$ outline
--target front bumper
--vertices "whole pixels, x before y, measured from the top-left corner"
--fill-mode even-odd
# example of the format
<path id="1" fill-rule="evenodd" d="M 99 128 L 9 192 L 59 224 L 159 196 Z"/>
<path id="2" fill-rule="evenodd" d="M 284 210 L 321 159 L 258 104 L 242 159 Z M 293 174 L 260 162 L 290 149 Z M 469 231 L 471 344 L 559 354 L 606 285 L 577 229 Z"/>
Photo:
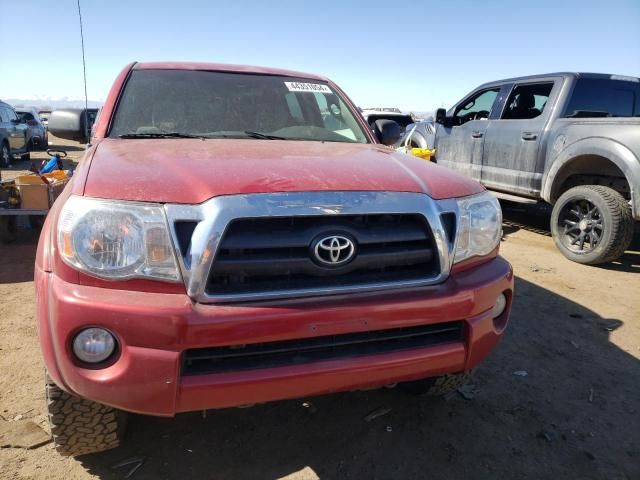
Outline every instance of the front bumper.
<path id="1" fill-rule="evenodd" d="M 513 287 L 513 274 L 509 264 L 499 257 L 479 266 L 451 275 L 445 283 L 404 292 L 373 293 L 267 302 L 220 305 L 194 304 L 186 294 L 167 294 L 107 289 L 68 283 L 52 274 L 36 268 L 37 313 L 41 346 L 49 374 L 60 387 L 79 396 L 124 410 L 153 415 L 170 416 L 178 412 L 225 407 L 370 387 L 471 369 L 483 360 L 497 344 L 508 320 Z M 357 357 L 324 360 L 305 364 L 186 376 L 181 376 L 181 356 L 186 349 L 268 342 L 441 323 L 452 320 L 464 320 L 464 341 Z M 70 348 L 71 340 L 77 331 L 88 326 L 100 326 L 116 333 L 120 347 L 119 357 L 112 365 L 102 369 L 86 369 L 74 362 Z M 491 309 L 498 295 L 507 293 L 508 307 L 498 322 L 492 318 Z"/>

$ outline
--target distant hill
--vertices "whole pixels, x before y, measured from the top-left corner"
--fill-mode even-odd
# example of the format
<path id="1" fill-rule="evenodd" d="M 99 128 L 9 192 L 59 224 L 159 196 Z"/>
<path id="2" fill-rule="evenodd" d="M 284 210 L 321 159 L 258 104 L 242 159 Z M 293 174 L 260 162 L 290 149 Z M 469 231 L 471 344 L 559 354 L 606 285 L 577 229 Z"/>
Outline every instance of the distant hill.
<path id="1" fill-rule="evenodd" d="M 58 98 L 34 96 L 27 98 L 6 98 L 0 97 L 1 100 L 15 107 L 33 107 L 44 110 L 53 110 L 63 108 L 81 108 L 85 106 L 85 99 L 64 97 Z M 89 100 L 87 105 L 91 108 L 98 108 L 102 106 L 104 102 L 102 101 Z"/>

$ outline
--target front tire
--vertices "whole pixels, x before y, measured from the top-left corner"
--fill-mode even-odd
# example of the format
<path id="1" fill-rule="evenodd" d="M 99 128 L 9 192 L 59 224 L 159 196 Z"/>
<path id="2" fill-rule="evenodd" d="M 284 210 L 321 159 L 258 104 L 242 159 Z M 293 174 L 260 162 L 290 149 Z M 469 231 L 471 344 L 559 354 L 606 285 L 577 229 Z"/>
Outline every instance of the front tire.
<path id="1" fill-rule="evenodd" d="M 0 167 L 10 167 L 13 159 L 13 156 L 10 149 L 8 144 L 5 142 L 0 145 Z"/>
<path id="2" fill-rule="evenodd" d="M 469 382 L 472 371 L 455 374 L 449 374 L 407 382 L 400 383 L 398 386 L 409 393 L 417 395 L 436 396 L 442 396 L 455 391 Z"/>
<path id="3" fill-rule="evenodd" d="M 92 401 L 73 396 L 59 388 L 47 375 L 45 382 L 46 396 L 49 421 L 56 450 L 63 456 L 76 456 L 100 452 L 118 447 L 124 434 L 126 423 L 126 412 L 121 411 Z"/>
<path id="4" fill-rule="evenodd" d="M 566 258 L 581 264 L 594 265 L 612 261 L 622 256 L 632 241 L 634 226 L 630 204 L 620 193 L 608 187 L 599 185 L 586 185 L 572 188 L 565 192 L 554 205 L 551 218 L 551 232 L 556 246 Z"/>

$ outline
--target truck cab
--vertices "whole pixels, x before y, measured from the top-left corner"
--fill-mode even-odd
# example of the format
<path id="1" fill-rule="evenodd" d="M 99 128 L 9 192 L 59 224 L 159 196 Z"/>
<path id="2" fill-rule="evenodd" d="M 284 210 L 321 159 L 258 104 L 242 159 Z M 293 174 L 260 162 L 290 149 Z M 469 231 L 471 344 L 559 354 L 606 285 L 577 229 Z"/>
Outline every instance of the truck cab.
<path id="1" fill-rule="evenodd" d="M 438 163 L 479 181 L 500 198 L 528 203 L 543 201 L 555 206 L 562 195 L 577 186 L 598 186 L 593 198 L 571 195 L 569 203 L 601 203 L 598 218 L 603 220 L 604 232 L 581 230 L 579 242 L 585 241 L 587 247 L 577 248 L 572 235 L 564 236 L 565 227 L 583 218 L 564 218 L 559 210 L 550 226 L 555 240 L 563 254 L 574 261 L 590 264 L 604 263 L 620 256 L 631 241 L 634 220 L 640 219 L 640 84 L 639 78 L 614 75 L 575 73 L 555 73 L 508 79 L 482 84 L 446 112 L 441 108 L 436 115 L 436 128 L 430 146 L 437 149 L 436 159 Z M 614 208 L 605 207 L 605 198 L 613 200 Z"/>

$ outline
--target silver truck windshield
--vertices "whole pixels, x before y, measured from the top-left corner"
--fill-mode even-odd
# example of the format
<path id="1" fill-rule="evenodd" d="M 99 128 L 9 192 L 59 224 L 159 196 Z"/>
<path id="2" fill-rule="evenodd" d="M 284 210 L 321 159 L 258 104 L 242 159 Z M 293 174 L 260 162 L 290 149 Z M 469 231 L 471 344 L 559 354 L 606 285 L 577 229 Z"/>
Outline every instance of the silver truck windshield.
<path id="1" fill-rule="evenodd" d="M 109 136 L 125 138 L 184 137 L 277 139 L 361 143 L 368 143 L 367 137 L 342 98 L 327 83 L 315 80 L 272 75 L 180 70 L 140 70 L 132 72 L 118 103 Z"/>

